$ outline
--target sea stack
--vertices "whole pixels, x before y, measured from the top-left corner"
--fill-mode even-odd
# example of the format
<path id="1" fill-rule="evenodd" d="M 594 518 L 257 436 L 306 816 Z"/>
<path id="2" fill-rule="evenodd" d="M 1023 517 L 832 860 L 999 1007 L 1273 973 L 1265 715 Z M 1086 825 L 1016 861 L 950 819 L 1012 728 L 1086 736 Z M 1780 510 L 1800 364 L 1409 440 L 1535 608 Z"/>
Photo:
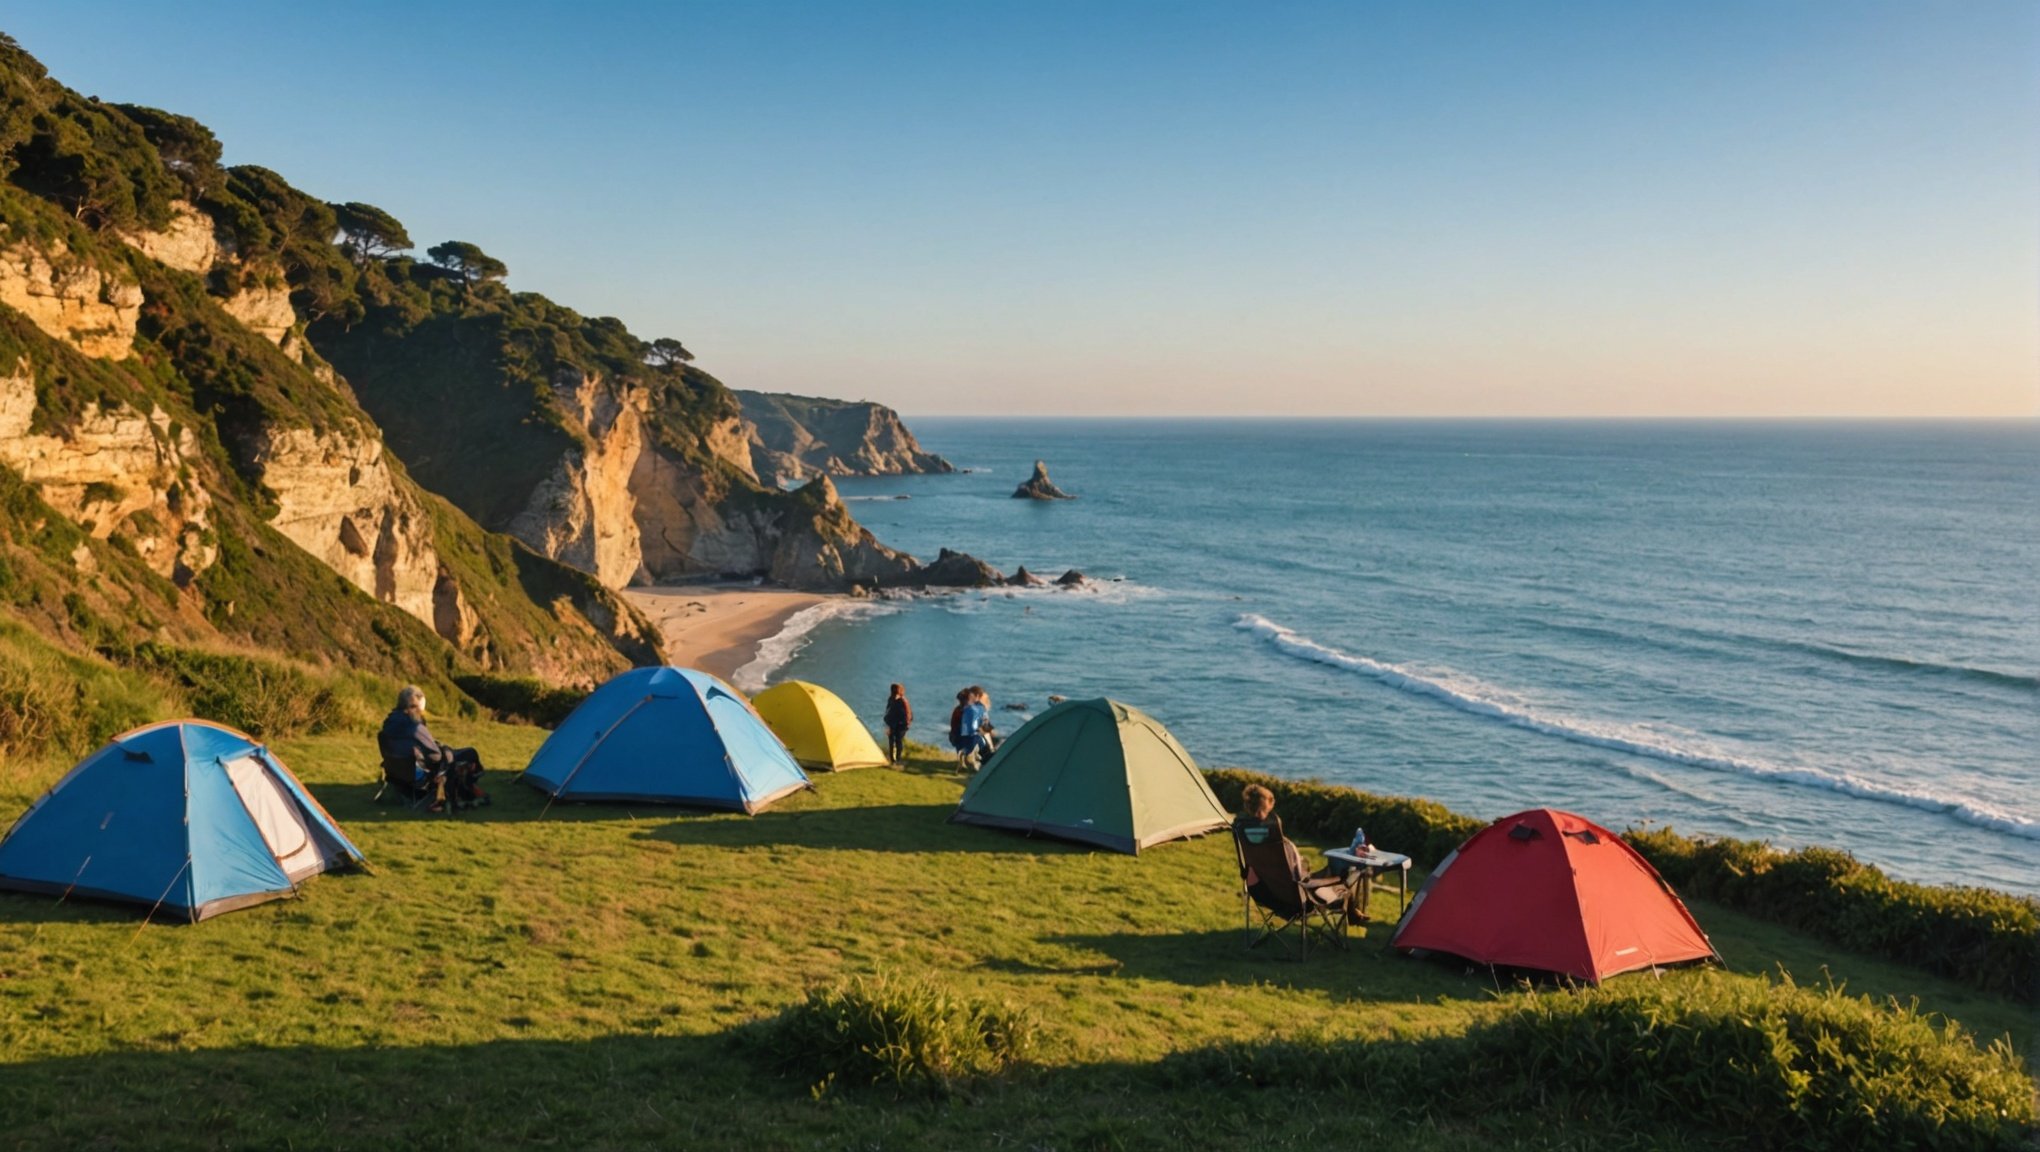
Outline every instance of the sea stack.
<path id="1" fill-rule="evenodd" d="M 1017 499 L 1050 500 L 1073 499 L 1071 495 L 1061 490 L 1051 481 L 1044 461 L 1037 459 L 1034 464 L 1033 473 L 1027 481 L 1018 486 L 1012 495 Z"/>

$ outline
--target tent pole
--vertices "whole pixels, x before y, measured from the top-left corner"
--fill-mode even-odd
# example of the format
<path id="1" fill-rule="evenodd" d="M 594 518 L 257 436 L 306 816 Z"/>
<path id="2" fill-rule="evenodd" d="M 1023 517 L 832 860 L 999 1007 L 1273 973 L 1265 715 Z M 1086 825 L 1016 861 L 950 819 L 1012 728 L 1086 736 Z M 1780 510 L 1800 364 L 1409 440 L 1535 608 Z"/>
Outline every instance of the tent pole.
<path id="1" fill-rule="evenodd" d="M 655 697 L 649 694 L 643 697 L 598 736 L 550 796 L 540 815 L 541 820 L 549 813 L 550 808 L 593 754 L 617 728 Z"/>
<path id="2" fill-rule="evenodd" d="M 147 914 L 134 935 L 130 938 L 129 947 L 139 937 L 163 901 L 179 879 L 189 867 L 191 862 L 191 857 L 188 852 L 186 859 Z"/>

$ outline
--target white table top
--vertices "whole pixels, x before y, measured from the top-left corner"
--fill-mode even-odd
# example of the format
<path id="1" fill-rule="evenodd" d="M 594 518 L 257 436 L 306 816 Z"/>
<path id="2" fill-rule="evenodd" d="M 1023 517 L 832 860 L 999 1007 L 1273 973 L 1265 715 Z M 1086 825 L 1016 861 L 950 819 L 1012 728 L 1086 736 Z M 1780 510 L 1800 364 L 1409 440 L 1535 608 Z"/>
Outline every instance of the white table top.
<path id="1" fill-rule="evenodd" d="M 1379 869 L 1399 868 L 1406 871 L 1411 867 L 1411 860 L 1408 856 L 1383 851 L 1371 845 L 1359 852 L 1348 849 L 1331 849 L 1324 852 L 1327 859 L 1350 864 Z"/>

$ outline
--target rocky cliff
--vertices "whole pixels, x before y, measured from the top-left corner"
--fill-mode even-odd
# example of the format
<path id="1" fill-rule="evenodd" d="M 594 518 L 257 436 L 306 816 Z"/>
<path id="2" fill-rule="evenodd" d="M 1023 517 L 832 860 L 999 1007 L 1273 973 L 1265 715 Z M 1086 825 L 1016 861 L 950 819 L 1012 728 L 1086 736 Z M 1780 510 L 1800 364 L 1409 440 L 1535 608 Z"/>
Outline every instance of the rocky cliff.
<path id="1" fill-rule="evenodd" d="M 122 359 L 130 353 L 143 298 L 139 285 L 117 268 L 104 267 L 74 252 L 68 242 L 62 238 L 35 239 L 16 224 L 0 222 L 0 302 L 22 314 L 49 337 L 67 342 L 84 356 L 97 359 Z"/>
<path id="2" fill-rule="evenodd" d="M 337 214 L 263 169 L 218 167 L 218 143 L 198 124 L 163 112 L 85 100 L 47 78 L 33 60 L 0 35 L 0 108 L 39 108 L 34 118 L 0 118 L 0 410 L 0 617 L 22 620 L 59 642 L 119 652 L 142 640 L 268 648 L 297 658 L 449 685 L 448 677 L 489 669 L 584 685 L 661 653 L 645 620 L 598 581 L 482 529 L 414 483 L 348 389 L 302 339 L 306 319 L 360 314 L 356 266 L 335 242 Z"/>
<path id="3" fill-rule="evenodd" d="M 646 357 L 646 345 L 610 318 L 587 318 L 535 294 L 450 284 L 441 276 L 395 270 L 361 323 L 311 325 L 310 343 L 338 368 L 421 480 L 490 527 L 509 533 L 543 554 L 590 573 L 609 587 L 712 577 L 761 577 L 794 587 L 824 589 L 926 582 L 914 558 L 885 547 L 854 521 L 826 477 L 794 493 L 759 481 L 754 431 L 733 392 L 698 368 Z M 854 456 L 878 468 L 949 466 L 920 451 L 892 413 L 875 405 L 846 405 L 864 421 Z"/>
<path id="4" fill-rule="evenodd" d="M 752 471 L 764 482 L 783 485 L 816 476 L 862 476 L 953 472 L 953 466 L 941 456 L 925 452 L 894 410 L 877 403 L 735 390 L 748 426 Z"/>
<path id="5" fill-rule="evenodd" d="M 32 432 L 37 405 L 37 372 L 25 352 L 0 380 L 0 461 L 33 487 L 49 506 L 101 541 L 118 538 L 158 574 L 184 586 L 213 563 L 218 554 L 208 516 L 212 501 L 203 486 L 183 482 L 201 455 L 190 428 L 174 424 L 163 408 L 154 405 L 145 413 L 125 404 L 97 406 L 60 433 Z"/>

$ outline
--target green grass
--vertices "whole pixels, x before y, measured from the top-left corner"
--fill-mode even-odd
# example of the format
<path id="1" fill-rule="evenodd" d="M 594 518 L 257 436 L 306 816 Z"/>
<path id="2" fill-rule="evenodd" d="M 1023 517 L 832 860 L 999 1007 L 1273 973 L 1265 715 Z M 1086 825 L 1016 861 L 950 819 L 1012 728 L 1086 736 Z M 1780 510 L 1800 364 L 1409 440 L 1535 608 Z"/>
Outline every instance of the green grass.
<path id="1" fill-rule="evenodd" d="M 817 778 L 817 788 L 755 818 L 640 807 L 553 805 L 499 771 L 489 782 L 498 802 L 474 817 L 448 821 L 370 803 L 372 765 L 364 733 L 285 740 L 277 748 L 367 853 L 375 873 L 318 877 L 303 896 L 189 927 L 145 926 L 126 909 L 0 895 L 0 1147 L 473 1147 L 554 1143 L 572 1147 L 923 1148 L 1137 1148 L 1250 1143 L 1301 1148 L 1390 1139 L 1397 1148 L 1748 1147 L 1707 1132 L 1627 1132 L 1583 1117 L 1483 1115 L 1425 1121 L 1361 1092 L 1212 1090 L 1155 1073 L 1163 1057 L 1243 1041 L 1417 1041 L 1463 1033 L 1494 1005 L 1526 995 L 1448 966 L 1394 957 L 1379 924 L 1351 951 L 1294 963 L 1239 949 L 1240 912 L 1230 847 L 1222 838 L 1166 846 L 1134 858 L 945 823 L 962 785 L 938 760 Z M 768 1072 L 747 1045 L 813 988 L 864 972 L 926 980 L 1041 1022 L 1038 1067 L 939 1098 L 830 1090 Z M 2033 1011 L 1908 969 L 1835 952 L 1806 937 L 1702 904 L 1694 908 L 1734 971 L 1845 981 L 1852 991 L 1917 1000 L 1986 1038 L 2005 1035 L 2030 1059 L 2039 1030 Z M 491 766 L 520 766 L 545 734 L 532 728 L 437 721 L 444 737 L 478 746 Z M 0 766 L 0 814 L 25 806 L 63 766 Z M 1395 915 L 1393 886 L 1376 890 L 1372 912 L 1384 923 Z M 1684 971 L 1664 977 L 1669 989 L 1710 976 Z"/>

